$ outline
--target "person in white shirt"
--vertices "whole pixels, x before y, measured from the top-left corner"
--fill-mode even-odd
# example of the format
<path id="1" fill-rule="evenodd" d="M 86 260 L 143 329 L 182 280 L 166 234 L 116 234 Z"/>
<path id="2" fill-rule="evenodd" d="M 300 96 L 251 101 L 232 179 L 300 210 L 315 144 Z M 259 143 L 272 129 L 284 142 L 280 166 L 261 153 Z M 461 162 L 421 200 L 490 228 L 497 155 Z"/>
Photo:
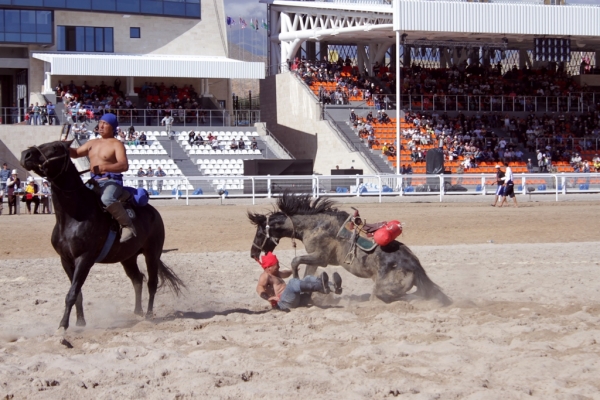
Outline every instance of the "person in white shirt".
<path id="1" fill-rule="evenodd" d="M 174 119 L 171 115 L 167 115 L 161 120 L 161 124 L 166 126 L 167 136 L 170 136 L 171 132 L 171 130 Z"/>
<path id="2" fill-rule="evenodd" d="M 506 201 L 507 197 L 511 197 L 513 199 L 515 208 L 518 208 L 517 200 L 514 191 L 513 173 L 510 167 L 508 162 L 505 162 L 504 164 L 506 168 L 504 177 L 502 177 L 504 190 L 502 200 L 498 207 L 502 207 Z"/>

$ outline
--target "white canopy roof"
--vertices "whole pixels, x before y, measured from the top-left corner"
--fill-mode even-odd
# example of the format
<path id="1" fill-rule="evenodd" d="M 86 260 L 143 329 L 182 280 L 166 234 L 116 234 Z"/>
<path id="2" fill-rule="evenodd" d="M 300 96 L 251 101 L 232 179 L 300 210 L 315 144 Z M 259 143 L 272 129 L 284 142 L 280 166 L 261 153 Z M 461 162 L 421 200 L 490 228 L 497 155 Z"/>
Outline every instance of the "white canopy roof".
<path id="1" fill-rule="evenodd" d="M 50 71 L 51 75 L 110 76 L 160 77 L 243 79 L 265 79 L 265 67 L 263 62 L 244 62 L 225 57 L 211 56 L 161 55 L 150 54 L 146 55 L 134 55 L 97 53 L 33 52 L 31 57 L 50 63 Z"/>

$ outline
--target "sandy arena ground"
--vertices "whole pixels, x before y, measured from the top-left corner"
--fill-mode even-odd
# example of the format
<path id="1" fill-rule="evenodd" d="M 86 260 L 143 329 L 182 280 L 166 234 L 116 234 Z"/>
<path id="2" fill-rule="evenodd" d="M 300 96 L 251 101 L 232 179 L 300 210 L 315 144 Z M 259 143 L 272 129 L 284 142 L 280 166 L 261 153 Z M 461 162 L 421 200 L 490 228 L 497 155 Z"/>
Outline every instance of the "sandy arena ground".
<path id="1" fill-rule="evenodd" d="M 314 298 L 319 305 L 286 313 L 271 311 L 254 290 L 261 268 L 248 257 L 254 230 L 245 217 L 246 211 L 267 211 L 270 203 L 219 206 L 216 201 L 198 202 L 191 207 L 173 206 L 173 201 L 155 201 L 168 229 L 163 259 L 186 282 L 188 290 L 179 299 L 167 290 L 158 291 L 154 320 L 147 321 L 133 315 L 134 290 L 120 265 L 95 265 L 83 289 L 87 328 L 75 328 L 75 311 L 66 338 L 74 348 L 66 348 L 55 335 L 69 284 L 49 240 L 55 216 L 0 216 L 0 399 L 148 398 L 153 399 L 211 398 L 323 398 L 358 399 L 399 398 L 422 399 L 507 399 L 536 397 L 546 399 L 600 399 L 600 248 L 598 240 L 600 201 L 522 201 L 520 209 L 493 209 L 489 198 L 441 204 L 429 197 L 421 203 L 358 204 L 347 199 L 342 210 L 357 204 L 367 221 L 399 219 L 405 223 L 405 233 L 400 239 L 416 253 L 430 277 L 454 300 L 454 305 L 444 308 L 434 301 L 414 300 L 389 304 L 368 301 L 372 282 L 349 275 L 340 267 L 329 267 L 327 272 L 339 271 L 344 279 L 344 295 Z M 277 252 L 284 265 L 288 265 L 295 252 L 284 238 Z"/>

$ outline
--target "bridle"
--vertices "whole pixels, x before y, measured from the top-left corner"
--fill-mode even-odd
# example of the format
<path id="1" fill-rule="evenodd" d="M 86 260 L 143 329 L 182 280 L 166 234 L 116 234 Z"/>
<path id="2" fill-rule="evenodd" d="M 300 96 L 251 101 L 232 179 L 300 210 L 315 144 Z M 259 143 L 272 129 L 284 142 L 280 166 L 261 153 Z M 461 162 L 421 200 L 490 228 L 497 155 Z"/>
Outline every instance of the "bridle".
<path id="1" fill-rule="evenodd" d="M 259 246 L 254 243 L 253 242 L 252 246 L 258 248 L 262 252 L 267 241 L 270 240 L 277 246 L 279 243 L 280 238 L 276 238 L 270 235 L 270 229 L 269 220 L 272 214 L 268 214 L 265 229 L 265 236 L 260 246 Z M 292 219 L 287 215 L 285 213 L 286 219 L 289 219 L 292 225 L 292 236 L 291 238 L 293 247 L 296 253 L 296 246 L 295 235 L 296 231 L 295 229 L 295 225 Z"/>
<path id="2" fill-rule="evenodd" d="M 259 251 L 263 251 L 264 247 L 268 240 L 271 240 L 275 245 L 276 247 L 278 244 L 280 239 L 279 238 L 275 238 L 270 235 L 270 231 L 269 220 L 271 215 L 268 215 L 265 227 L 265 234 L 264 239 L 260 246 L 259 246 L 254 243 L 251 245 L 254 247 L 259 248 Z"/>
<path id="3" fill-rule="evenodd" d="M 51 176 L 47 175 L 48 179 L 55 179 L 67 170 L 70 157 L 66 152 L 61 155 L 48 158 L 44 153 L 37 145 L 31 146 L 39 151 L 44 160 L 43 164 L 38 164 L 39 170 L 45 171 L 46 167 L 50 162 L 61 159 L 65 159 L 64 160 L 63 164 L 60 170 L 55 176 Z"/>

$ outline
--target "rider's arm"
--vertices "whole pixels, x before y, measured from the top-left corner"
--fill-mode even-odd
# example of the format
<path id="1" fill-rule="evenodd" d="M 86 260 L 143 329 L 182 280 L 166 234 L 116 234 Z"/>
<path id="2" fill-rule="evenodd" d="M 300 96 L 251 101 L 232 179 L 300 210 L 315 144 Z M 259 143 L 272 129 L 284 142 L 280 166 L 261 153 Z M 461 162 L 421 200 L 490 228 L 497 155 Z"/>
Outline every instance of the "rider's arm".
<path id="1" fill-rule="evenodd" d="M 85 144 L 77 148 L 69 147 L 70 158 L 78 158 L 83 157 L 88 155 L 89 151 L 89 145 Z"/>
<path id="2" fill-rule="evenodd" d="M 286 270 L 279 270 L 279 276 L 284 279 L 290 277 L 292 274 L 293 273 L 292 270 L 284 269 Z"/>
<path id="3" fill-rule="evenodd" d="M 266 287 L 268 283 L 268 275 L 264 272 L 259 278 L 258 283 L 256 289 L 257 292 L 260 297 L 268 301 L 269 298 Z"/>

